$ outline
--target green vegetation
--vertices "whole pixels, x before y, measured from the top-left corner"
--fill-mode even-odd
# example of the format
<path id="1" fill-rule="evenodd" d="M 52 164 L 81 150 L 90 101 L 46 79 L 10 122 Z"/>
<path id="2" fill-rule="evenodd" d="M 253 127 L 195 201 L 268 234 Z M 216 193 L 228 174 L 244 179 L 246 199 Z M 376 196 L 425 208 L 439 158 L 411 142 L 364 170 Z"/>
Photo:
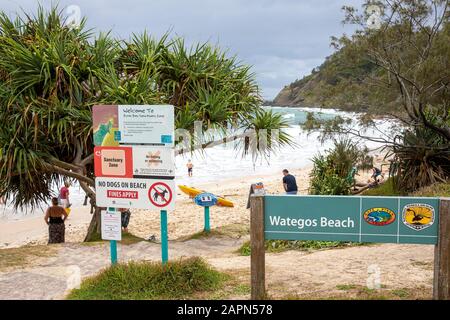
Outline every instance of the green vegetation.
<path id="1" fill-rule="evenodd" d="M 355 143 L 348 139 L 334 140 L 334 148 L 327 151 L 327 155 L 316 155 L 313 159 L 313 169 L 310 174 L 310 194 L 319 195 L 346 195 L 350 194 L 351 188 L 354 180 L 352 174 L 353 167 L 364 169 L 369 168 L 373 166 L 373 158 L 368 156 L 368 152 L 367 148 L 362 149 Z"/>
<path id="2" fill-rule="evenodd" d="M 16 248 L 10 248 L 0 249 L 0 270 L 11 268 L 24 267 L 29 264 L 33 262 L 35 259 L 43 257 L 49 257 L 55 255 L 57 251 L 55 246 L 46 245 L 42 245 L 34 246 L 29 245 Z"/>
<path id="3" fill-rule="evenodd" d="M 175 126 L 193 133 L 195 121 L 203 121 L 203 129 L 216 129 L 217 134 L 209 137 L 218 143 L 224 143 L 223 136 L 228 124 L 240 126 L 244 131 L 253 130 L 259 135 L 261 129 L 273 130 L 285 127 L 286 123 L 284 119 L 261 108 L 260 91 L 250 67 L 240 63 L 237 57 L 230 56 L 223 50 L 208 43 L 201 43 L 188 47 L 182 38 L 169 38 L 168 33 L 157 40 L 146 33 L 136 34 L 129 40 L 115 39 L 108 33 L 99 33 L 87 30 L 85 18 L 78 27 L 67 26 L 63 11 L 55 7 L 47 11 L 40 6 L 35 14 L 24 12 L 13 18 L 0 11 L 0 122 L 9 124 L 0 128 L 0 196 L 13 201 L 16 207 L 28 205 L 35 206 L 53 196 L 51 187 L 65 179 L 77 180 L 95 208 L 95 196 L 93 173 L 93 133 L 91 113 L 92 105 L 113 104 L 170 104 L 175 106 Z M 244 135 L 236 136 L 242 151 L 265 155 L 292 141 L 283 133 L 280 140 L 269 132 L 269 140 L 266 145 L 250 146 Z M 100 230 L 100 209 L 96 207 L 85 240 L 95 239 Z M 198 140 L 195 134 L 191 145 L 207 147 L 210 141 Z"/>
<path id="4" fill-rule="evenodd" d="M 432 185 L 422 188 L 414 192 L 408 193 L 403 193 L 396 190 L 394 186 L 394 182 L 392 178 L 390 178 L 384 183 L 379 185 L 378 187 L 364 191 L 363 195 L 372 196 L 404 196 L 427 197 L 450 197 L 450 182 L 440 183 L 436 183 Z"/>
<path id="5" fill-rule="evenodd" d="M 336 285 L 336 288 L 339 290 L 343 290 L 347 291 L 348 290 L 354 289 L 358 286 L 354 285 L 350 285 L 344 284 L 342 285 Z"/>
<path id="6" fill-rule="evenodd" d="M 231 224 L 229 225 L 222 226 L 219 228 L 215 228 L 208 232 L 202 231 L 180 239 L 184 241 L 194 239 L 200 239 L 214 237 L 221 237 L 240 238 L 244 236 L 249 234 L 249 226 L 244 224 Z"/>
<path id="7" fill-rule="evenodd" d="M 330 292 L 322 293 L 316 293 L 301 295 L 290 295 L 280 298 L 284 300 L 428 300 L 432 298 L 432 290 L 423 287 L 390 289 L 382 285 L 380 289 L 370 289 L 364 286 L 353 284 L 336 285 L 336 289 L 343 292 L 334 294 Z"/>
<path id="8" fill-rule="evenodd" d="M 369 189 L 363 192 L 363 195 L 370 196 L 400 196 L 405 195 L 396 190 L 394 184 L 394 180 L 393 178 L 389 178 L 383 183 L 378 185 L 377 187 Z"/>
<path id="9" fill-rule="evenodd" d="M 110 267 L 104 270 L 97 275 L 83 281 L 80 288 L 72 291 L 67 298 L 74 300 L 120 300 L 169 299 L 187 299 L 206 291 L 219 290 L 228 276 L 215 270 L 200 258 L 191 258 L 186 260 L 172 261 L 164 266 L 159 263 L 139 262 L 131 262 Z"/>
<path id="10" fill-rule="evenodd" d="M 395 174 L 394 180 L 396 189 L 406 192 L 410 192 L 437 183 L 444 183 L 450 176 L 450 148 L 448 139 L 427 127 L 415 126 L 404 131 L 401 139 L 401 143 L 392 146 L 392 153 L 395 157 L 393 174 Z M 435 116 L 428 120 L 436 125 L 438 120 Z M 447 121 L 447 125 L 450 129 L 450 117 Z"/>
<path id="11" fill-rule="evenodd" d="M 351 35 L 333 39 L 332 44 L 337 50 L 322 66 L 313 70 L 312 74 L 284 88 L 275 100 L 275 104 L 319 106 L 367 112 L 358 120 L 363 128 L 370 128 L 380 133 L 376 137 L 339 119 L 324 122 L 317 121 L 311 116 L 305 125 L 305 129 L 321 131 L 323 139 L 336 135 L 353 135 L 363 139 L 381 143 L 394 156 L 391 168 L 395 191 L 401 193 L 412 192 L 425 186 L 447 181 L 450 177 L 450 60 L 448 56 L 450 49 L 450 25 L 448 17 L 448 0 L 398 1 L 376 1 L 376 5 L 381 9 L 379 28 L 367 28 L 369 13 L 365 11 L 374 2 L 370 0 L 365 0 L 361 10 L 345 5 L 345 23 L 356 25 L 358 29 Z M 320 183 L 313 184 L 318 194 L 346 194 L 344 181 L 331 173 L 319 178 L 321 173 L 317 171 L 316 176 Z M 381 115 L 393 118 L 389 127 L 380 127 L 373 119 Z M 324 157 L 316 159 L 317 168 L 326 168 Z"/>
<path id="12" fill-rule="evenodd" d="M 121 245 L 130 245 L 143 241 L 147 241 L 146 239 L 139 237 L 136 236 L 130 233 L 127 233 L 122 231 L 122 239 L 120 242 Z M 101 235 L 96 233 L 89 241 L 85 242 L 85 245 L 98 244 L 102 243 L 106 241 L 101 239 Z"/>
<path id="13" fill-rule="evenodd" d="M 319 250 L 323 249 L 342 248 L 352 246 L 366 245 L 361 243 L 344 242 L 334 241 L 324 241 L 302 240 L 297 240 L 293 241 L 289 240 L 265 240 L 265 248 L 266 252 L 271 253 L 278 253 L 290 250 L 309 251 Z M 236 252 L 243 256 L 250 256 L 251 252 L 250 241 L 246 241 Z"/>
<path id="14" fill-rule="evenodd" d="M 233 291 L 233 294 L 240 295 L 249 295 L 251 293 L 251 289 L 250 285 L 246 284 L 240 284 L 236 286 Z"/>
<path id="15" fill-rule="evenodd" d="M 437 183 L 430 186 L 425 187 L 410 194 L 413 196 L 424 197 L 450 197 L 450 181 L 443 183 Z"/>
<path id="16" fill-rule="evenodd" d="M 311 74 L 284 87 L 274 100 L 272 105 L 291 106 L 316 106 L 326 108 L 338 108 L 349 111 L 370 111 L 368 107 L 364 107 L 366 104 L 364 99 L 376 100 L 379 92 L 370 91 L 367 87 L 367 80 L 372 76 L 379 72 L 379 68 L 374 64 L 368 61 L 359 58 L 355 60 L 354 54 L 344 48 L 326 58 L 323 64 L 313 70 Z M 378 106 L 375 110 L 379 113 L 387 112 L 388 108 L 382 109 L 382 106 Z"/>
<path id="17" fill-rule="evenodd" d="M 434 109 L 435 113 L 444 116 L 448 103 L 448 83 L 450 72 L 448 55 L 450 43 L 450 26 L 445 7 L 446 0 L 407 1 L 403 0 L 393 2 L 382 0 L 375 2 L 368 0 L 361 6 L 361 10 L 348 6 L 344 6 L 345 16 L 344 23 L 356 26 L 357 30 L 350 36 L 345 35 L 340 38 L 332 37 L 332 45 L 337 51 L 327 58 L 323 64 L 313 69 L 310 74 L 284 87 L 273 102 L 274 105 L 317 106 L 328 108 L 340 108 L 345 110 L 367 112 L 378 115 L 409 114 L 414 122 L 420 122 L 421 114 L 428 108 Z M 366 28 L 369 15 L 365 10 L 368 6 L 374 4 L 382 8 L 383 13 L 380 18 L 381 27 L 377 29 Z M 432 20 L 437 23 L 425 23 Z"/>

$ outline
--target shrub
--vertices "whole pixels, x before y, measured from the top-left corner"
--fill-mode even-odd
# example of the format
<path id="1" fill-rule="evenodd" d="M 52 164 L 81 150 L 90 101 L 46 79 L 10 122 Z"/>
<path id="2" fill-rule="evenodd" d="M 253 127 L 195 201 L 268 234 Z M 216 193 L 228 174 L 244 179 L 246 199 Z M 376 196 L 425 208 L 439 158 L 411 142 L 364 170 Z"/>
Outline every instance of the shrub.
<path id="1" fill-rule="evenodd" d="M 394 180 L 396 189 L 405 192 L 411 192 L 436 183 L 445 183 L 450 177 L 450 153 L 449 142 L 435 131 L 422 126 L 417 126 L 404 131 L 403 136 L 399 137 L 399 143 L 393 146 L 392 151 L 394 156 L 393 171 L 395 178 Z M 436 117 L 430 117 L 429 122 L 434 123 L 438 121 Z M 448 124 L 450 127 L 450 119 Z"/>
<path id="2" fill-rule="evenodd" d="M 159 263 L 141 262 L 130 262 L 126 264 L 118 264 L 104 270 L 97 275 L 83 281 L 80 288 L 72 291 L 67 299 L 82 300 L 110 300 L 114 299 L 118 300 L 139 299 L 176 299 L 185 298 L 196 292 L 207 291 L 219 288 L 225 278 L 225 275 L 211 268 L 206 262 L 199 258 L 191 258 L 189 259 L 170 262 L 165 265 Z"/>
<path id="3" fill-rule="evenodd" d="M 373 166 L 373 158 L 369 156 L 367 148 L 362 149 L 355 143 L 349 139 L 334 140 L 334 148 L 327 151 L 328 155 L 317 155 L 312 159 L 314 166 L 310 176 L 310 194 L 323 195 L 346 195 L 350 193 L 351 186 L 353 179 L 349 174 L 354 166 L 363 169 Z"/>

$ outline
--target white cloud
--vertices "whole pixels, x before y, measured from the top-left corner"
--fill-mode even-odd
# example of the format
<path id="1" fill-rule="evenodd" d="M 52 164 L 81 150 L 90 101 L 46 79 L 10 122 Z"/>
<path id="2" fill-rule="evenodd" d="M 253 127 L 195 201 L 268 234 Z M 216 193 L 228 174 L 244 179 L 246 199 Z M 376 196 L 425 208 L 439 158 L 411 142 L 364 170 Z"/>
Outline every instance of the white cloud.
<path id="1" fill-rule="evenodd" d="M 80 6 L 82 15 L 87 16 L 89 26 L 101 31 L 112 30 L 112 35 L 127 38 L 133 33 L 138 33 L 146 30 L 158 37 L 171 29 L 173 34 L 185 37 L 188 43 L 211 41 L 229 49 L 230 54 L 238 54 L 239 60 L 253 65 L 266 99 L 272 99 L 280 89 L 292 81 L 310 72 L 312 68 L 318 65 L 332 52 L 329 46 L 330 35 L 339 35 L 352 28 L 344 28 L 341 23 L 343 15 L 340 9 L 343 5 L 360 5 L 363 0 L 180 0 L 58 0 L 61 7 L 76 5 Z M 37 2 L 33 0 L 1 0 L 0 8 L 10 14 L 23 8 L 27 12 L 36 10 Z M 48 8 L 56 0 L 39 0 Z"/>

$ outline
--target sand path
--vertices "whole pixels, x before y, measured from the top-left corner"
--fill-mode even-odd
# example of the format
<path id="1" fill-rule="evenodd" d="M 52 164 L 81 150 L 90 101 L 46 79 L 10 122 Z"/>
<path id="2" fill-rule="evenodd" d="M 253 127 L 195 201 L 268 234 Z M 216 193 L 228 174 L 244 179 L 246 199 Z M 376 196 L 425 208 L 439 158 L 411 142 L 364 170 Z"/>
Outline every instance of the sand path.
<path id="1" fill-rule="evenodd" d="M 381 284 L 389 289 L 420 288 L 425 296 L 431 297 L 433 273 L 433 246 L 381 244 L 310 252 L 292 251 L 266 255 L 267 288 L 270 295 L 275 298 L 289 296 L 310 297 L 340 293 L 336 286 L 341 285 L 367 285 L 367 280 L 373 270 L 379 270 Z M 29 267 L 8 270 L 0 273 L 0 299 L 62 299 L 69 292 L 79 275 L 83 278 L 93 275 L 103 268 L 109 266 L 109 248 L 107 243 L 93 245 L 73 244 L 56 245 L 57 253 L 51 257 L 38 259 Z M 242 283 L 249 284 L 250 278 L 250 258 L 238 255 L 235 250 L 249 237 L 236 238 L 220 237 L 182 241 L 170 241 L 169 246 L 170 259 L 195 256 L 202 256 L 217 269 L 231 273 L 236 276 Z M 119 245 L 119 261 L 139 260 L 160 261 L 160 245 L 155 243 L 141 242 L 126 246 Z M 249 298 L 249 296 L 240 296 L 240 298 Z"/>

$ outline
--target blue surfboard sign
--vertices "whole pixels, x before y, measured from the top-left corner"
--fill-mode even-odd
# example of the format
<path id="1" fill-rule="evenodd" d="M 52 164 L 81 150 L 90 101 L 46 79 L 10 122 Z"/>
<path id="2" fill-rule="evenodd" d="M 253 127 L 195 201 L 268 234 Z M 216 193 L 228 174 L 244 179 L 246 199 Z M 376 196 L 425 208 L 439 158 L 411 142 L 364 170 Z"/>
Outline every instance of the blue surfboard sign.
<path id="1" fill-rule="evenodd" d="M 216 196 L 214 194 L 208 193 L 200 193 L 202 194 L 198 194 L 194 199 L 194 201 L 197 205 L 205 207 L 210 207 L 216 205 L 218 200 Z"/>

